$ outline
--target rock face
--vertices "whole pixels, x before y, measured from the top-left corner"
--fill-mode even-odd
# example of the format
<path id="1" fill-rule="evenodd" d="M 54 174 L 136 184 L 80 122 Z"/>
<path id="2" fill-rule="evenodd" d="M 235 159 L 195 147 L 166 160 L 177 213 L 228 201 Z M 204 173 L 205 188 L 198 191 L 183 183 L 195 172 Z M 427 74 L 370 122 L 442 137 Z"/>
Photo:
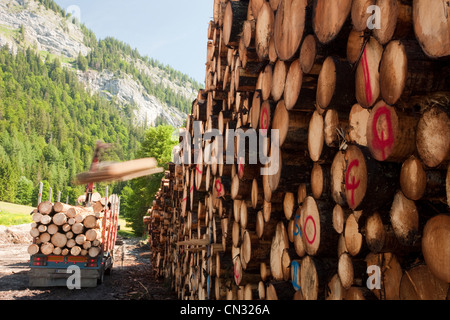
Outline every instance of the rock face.
<path id="1" fill-rule="evenodd" d="M 83 44 L 84 35 L 79 27 L 68 20 L 56 15 L 53 11 L 46 10 L 43 6 L 33 0 L 2 0 L 0 3 L 0 29 L 3 31 L 0 40 L 1 45 L 8 44 L 15 52 L 20 45 L 13 35 L 18 33 L 19 28 L 23 25 L 24 31 L 24 42 L 26 46 L 34 47 L 38 52 L 45 51 L 55 55 L 64 56 L 71 58 L 76 58 L 80 52 L 85 56 L 89 53 L 89 49 Z"/>
<path id="2" fill-rule="evenodd" d="M 84 36 L 80 27 L 69 19 L 63 18 L 51 10 L 47 10 L 35 0 L 0 0 L 0 46 L 8 45 L 14 54 L 20 48 L 32 47 L 44 57 L 49 53 L 55 56 L 59 56 L 66 67 L 73 69 L 73 65 L 64 62 L 75 60 L 80 52 L 84 56 L 89 55 L 90 49 L 83 44 Z M 187 116 L 179 110 L 160 101 L 156 97 L 149 95 L 140 82 L 124 72 L 118 72 L 114 73 L 109 70 L 98 71 L 90 70 L 84 72 L 76 70 L 80 81 L 93 93 L 97 93 L 122 105 L 130 104 L 136 106 L 136 121 L 139 126 L 145 122 L 152 126 L 157 118 L 162 119 L 174 127 L 180 127 Z M 132 60 L 138 70 L 149 76 L 154 83 L 162 83 L 165 87 L 186 98 L 190 101 L 194 100 L 197 94 L 196 90 L 189 84 L 182 84 L 177 81 L 171 81 L 168 74 L 158 68 L 150 66 L 139 60 Z M 129 63 L 132 58 L 124 57 Z"/>
<path id="3" fill-rule="evenodd" d="M 89 70 L 85 72 L 78 71 L 78 77 L 91 91 L 100 93 L 100 95 L 104 96 L 110 100 L 115 99 L 121 104 L 131 104 L 137 106 L 136 120 L 139 124 L 143 124 L 146 120 L 148 125 L 154 124 L 158 116 L 166 120 L 168 124 L 176 127 L 180 126 L 183 122 L 185 115 L 177 109 L 166 105 L 162 103 L 153 96 L 148 94 L 139 82 L 133 80 L 131 76 L 127 74 L 116 75 L 110 71 L 106 70 L 99 72 L 93 70 Z"/>

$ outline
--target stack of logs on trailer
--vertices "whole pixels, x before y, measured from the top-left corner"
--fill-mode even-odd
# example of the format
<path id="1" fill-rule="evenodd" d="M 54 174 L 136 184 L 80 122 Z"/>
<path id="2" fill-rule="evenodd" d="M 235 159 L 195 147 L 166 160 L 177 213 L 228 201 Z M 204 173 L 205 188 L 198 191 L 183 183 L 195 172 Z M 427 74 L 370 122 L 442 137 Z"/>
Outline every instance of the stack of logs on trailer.
<path id="1" fill-rule="evenodd" d="M 261 0 L 237 1 L 215 0 L 208 35 L 205 89 L 200 91 L 188 118 L 185 131 L 195 138 L 195 130 L 204 133 L 216 128 L 224 137 L 224 149 L 219 149 L 218 138 L 203 142 L 200 151 L 185 138 L 177 155 L 184 163 L 170 165 L 149 215 L 143 219 L 149 224 L 153 256 L 153 266 L 158 274 L 169 279 L 181 299 L 448 299 L 450 276 L 450 165 L 450 88 L 448 59 L 450 55 L 449 8 L 443 0 L 332 0 Z M 248 164 L 249 146 L 245 157 L 234 156 L 234 165 L 225 160 L 230 129 L 247 133 L 254 129 L 266 136 L 257 143 L 270 151 L 272 129 L 279 129 L 279 171 L 272 175 L 261 175 L 264 163 Z M 205 162 L 202 154 L 212 154 L 216 160 Z"/>
<path id="2" fill-rule="evenodd" d="M 105 210 L 110 206 L 117 205 L 118 199 L 116 195 L 112 195 L 109 199 L 103 198 L 97 193 L 92 194 L 92 206 L 88 207 L 74 206 L 59 202 L 53 203 L 49 201 L 41 202 L 33 212 L 30 234 L 33 239 L 33 244 L 29 245 L 28 252 L 31 255 L 37 254 L 52 255 L 88 256 L 95 258 L 102 252 L 103 244 L 111 242 L 106 240 L 109 236 L 112 239 L 114 235 L 109 233 L 111 221 L 105 217 Z"/>

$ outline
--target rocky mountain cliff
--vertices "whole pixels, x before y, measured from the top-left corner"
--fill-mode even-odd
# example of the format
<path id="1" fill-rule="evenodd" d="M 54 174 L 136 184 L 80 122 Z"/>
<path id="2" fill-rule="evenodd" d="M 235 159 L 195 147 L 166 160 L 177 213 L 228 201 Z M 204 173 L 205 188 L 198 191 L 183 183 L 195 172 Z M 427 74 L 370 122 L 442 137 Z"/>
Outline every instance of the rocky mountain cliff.
<path id="1" fill-rule="evenodd" d="M 44 60 L 48 57 L 59 57 L 63 65 L 74 70 L 80 79 L 91 92 L 97 93 L 122 106 L 128 104 L 135 106 L 135 120 L 139 125 L 147 121 L 147 125 L 153 125 L 157 121 L 161 121 L 176 127 L 181 125 L 186 117 L 185 112 L 150 93 L 147 87 L 143 85 L 139 79 L 123 70 L 119 70 L 87 68 L 86 70 L 80 70 L 77 63 L 77 56 L 87 57 L 93 49 L 87 44 L 86 35 L 79 23 L 68 15 L 61 14 L 47 8 L 37 0 L 0 0 L 0 46 L 8 45 L 14 53 L 23 48 L 33 48 Z M 160 89 L 169 91 L 172 96 L 182 97 L 188 101 L 194 100 L 197 94 L 199 85 L 193 81 L 183 81 L 170 75 L 162 68 L 153 66 L 138 57 L 122 56 L 121 58 L 129 63 L 150 81 L 158 85 Z"/>

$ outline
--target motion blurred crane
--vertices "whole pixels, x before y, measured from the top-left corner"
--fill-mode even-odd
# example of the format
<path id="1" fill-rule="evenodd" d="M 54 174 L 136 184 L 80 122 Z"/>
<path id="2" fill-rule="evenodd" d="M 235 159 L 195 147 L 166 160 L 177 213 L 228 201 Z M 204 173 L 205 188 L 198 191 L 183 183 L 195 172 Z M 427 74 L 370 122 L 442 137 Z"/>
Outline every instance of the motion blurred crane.
<path id="1" fill-rule="evenodd" d="M 101 156 L 104 150 L 111 148 L 113 144 L 109 144 L 98 141 L 95 148 L 93 158 L 90 169 L 88 172 L 77 174 L 75 182 L 77 184 L 86 184 L 85 201 L 89 204 L 93 191 L 94 183 L 99 182 L 127 181 L 133 179 L 158 173 L 164 172 L 164 169 L 157 167 L 157 162 L 155 158 L 144 158 L 118 163 L 104 162 L 100 162 Z"/>

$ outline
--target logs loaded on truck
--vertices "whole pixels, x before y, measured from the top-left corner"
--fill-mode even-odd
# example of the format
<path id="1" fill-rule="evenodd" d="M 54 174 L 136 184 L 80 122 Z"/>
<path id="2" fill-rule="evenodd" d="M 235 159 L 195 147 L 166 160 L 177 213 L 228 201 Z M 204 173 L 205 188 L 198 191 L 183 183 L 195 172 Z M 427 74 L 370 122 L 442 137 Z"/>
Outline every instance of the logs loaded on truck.
<path id="1" fill-rule="evenodd" d="M 114 260 L 114 250 L 119 224 L 120 198 L 115 194 L 109 195 L 107 186 L 105 197 L 94 191 L 94 183 L 102 181 L 124 181 L 153 174 L 162 171 L 154 158 L 147 158 L 128 161 L 120 163 L 106 163 L 100 162 L 100 157 L 103 150 L 111 146 L 100 142 L 98 142 L 94 154 L 90 171 L 77 175 L 76 184 L 86 184 L 85 194 L 78 198 L 79 204 L 75 206 L 60 202 L 52 203 L 51 199 L 41 202 L 42 191 L 39 195 L 38 205 L 31 215 L 33 220 L 30 233 L 34 241 L 28 248 L 30 260 L 29 284 L 33 287 L 68 286 L 68 281 L 72 274 L 71 267 L 79 267 L 79 283 L 80 287 L 94 287 L 102 283 L 105 274 L 109 274 L 112 269 Z"/>
<path id="2" fill-rule="evenodd" d="M 153 268 L 157 275 L 169 279 L 180 299 L 449 299 L 450 267 L 450 50 L 450 7 L 445 0 L 249 0 L 245 1 L 213 0 L 213 15 L 208 30 L 205 88 L 199 91 L 186 122 L 186 128 L 180 129 L 180 146 L 175 149 L 175 162 L 171 163 L 144 221 L 148 226 Z M 279 165 L 279 170 L 267 174 L 264 156 L 270 155 Z M 252 140 L 252 131 L 259 133 L 259 139 Z M 258 161 L 249 161 L 256 152 Z M 272 143 L 277 132 L 280 141 Z M 246 136 L 232 135 L 239 131 Z"/>
<path id="3" fill-rule="evenodd" d="M 30 255 L 30 271 L 29 278 L 30 286 L 66 286 L 71 273 L 67 273 L 67 267 L 76 266 L 80 268 L 81 282 L 81 287 L 92 287 L 103 282 L 104 274 L 109 274 L 113 266 L 113 255 L 118 227 L 118 219 L 120 207 L 120 198 L 116 195 L 101 197 L 98 193 L 94 193 L 91 200 L 92 206 L 73 206 L 58 202 L 54 204 L 48 201 L 43 202 L 34 210 L 32 228 L 30 232 L 34 240 L 27 250 Z"/>

